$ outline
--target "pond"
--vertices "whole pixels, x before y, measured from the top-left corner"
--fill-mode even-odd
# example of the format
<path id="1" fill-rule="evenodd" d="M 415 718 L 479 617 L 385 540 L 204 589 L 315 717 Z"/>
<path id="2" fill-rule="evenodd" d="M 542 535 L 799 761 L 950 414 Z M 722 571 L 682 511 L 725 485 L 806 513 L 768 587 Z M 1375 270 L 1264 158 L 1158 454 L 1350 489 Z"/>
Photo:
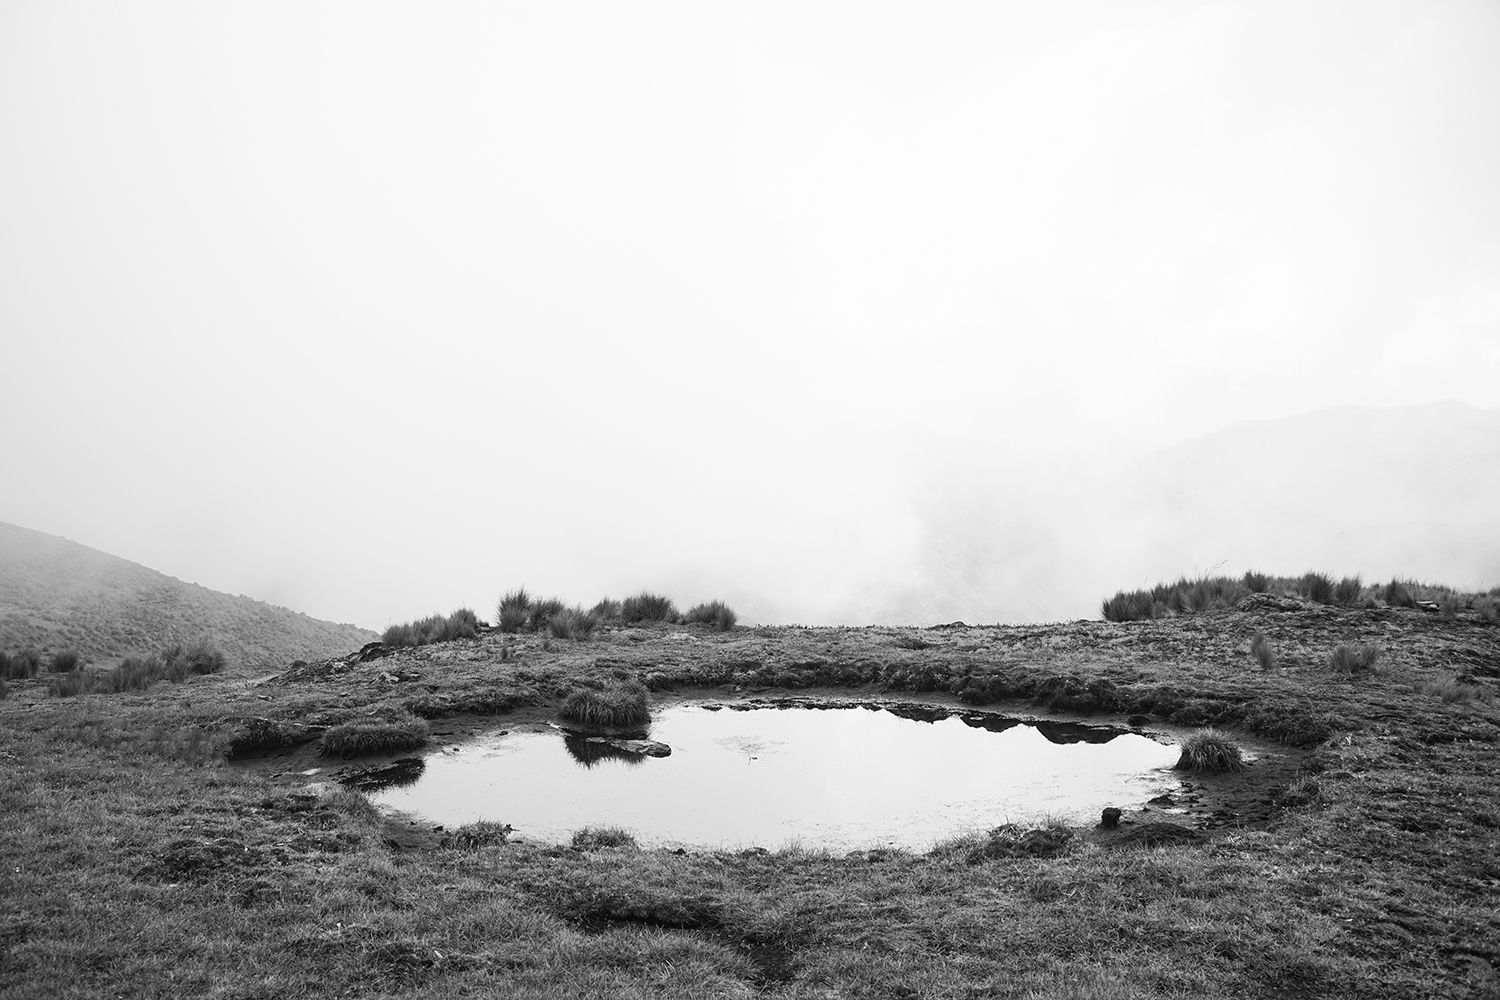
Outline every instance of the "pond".
<path id="1" fill-rule="evenodd" d="M 584 825 L 623 827 L 643 845 L 723 848 L 801 846 L 841 850 L 886 846 L 921 850 L 958 833 L 1052 817 L 1072 824 L 1095 823 L 1104 806 L 1132 807 L 1181 786 L 1171 770 L 1178 748 L 1126 730 L 1079 724 L 1025 722 L 994 715 L 915 707 L 767 707 L 684 705 L 658 711 L 649 738 L 671 747 L 669 756 L 649 757 L 552 729 L 497 733 L 426 755 L 425 766 L 407 766 L 390 786 L 371 792 L 372 800 L 450 827 L 481 819 L 510 823 L 519 837 L 565 844 Z"/>

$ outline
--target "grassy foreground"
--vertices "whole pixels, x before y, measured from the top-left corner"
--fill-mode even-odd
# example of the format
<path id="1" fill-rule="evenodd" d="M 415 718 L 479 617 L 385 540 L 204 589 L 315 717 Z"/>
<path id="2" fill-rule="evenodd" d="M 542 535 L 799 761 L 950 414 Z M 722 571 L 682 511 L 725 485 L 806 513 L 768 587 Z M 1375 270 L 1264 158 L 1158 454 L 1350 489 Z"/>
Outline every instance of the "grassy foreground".
<path id="1" fill-rule="evenodd" d="M 231 669 L 133 693 L 50 697 L 43 678 L 13 679 L 0 708 L 0 997 L 320 997 L 1483 997 L 1500 995 L 1500 794 L 1496 781 L 1500 626 L 1464 612 L 1449 620 L 1414 609 L 1362 610 L 1250 599 L 1235 610 L 1153 621 L 992 628 L 736 629 L 658 624 L 604 627 L 589 641 L 497 634 L 297 667 L 264 684 Z M 362 720 L 444 720 L 556 710 L 574 690 L 629 681 L 657 690 L 843 689 L 859 693 L 924 692 L 959 703 L 1150 717 L 1160 722 L 1252 733 L 1310 749 L 1304 773 L 1274 793 L 1269 823 L 1216 829 L 1208 840 L 1147 848 L 1052 836 L 1039 854 L 988 850 L 982 835 L 923 854 L 883 851 L 834 856 L 811 850 L 686 853 L 637 850 L 626 837 L 584 836 L 568 847 L 444 834 L 377 812 L 361 795 L 225 760 L 227 754 L 307 741 Z M 1355 675 L 1331 669 L 1335 649 L 1367 643 L 1383 650 L 1373 669 Z M 1250 650 L 1256 634 L 1277 652 L 1269 669 Z"/>

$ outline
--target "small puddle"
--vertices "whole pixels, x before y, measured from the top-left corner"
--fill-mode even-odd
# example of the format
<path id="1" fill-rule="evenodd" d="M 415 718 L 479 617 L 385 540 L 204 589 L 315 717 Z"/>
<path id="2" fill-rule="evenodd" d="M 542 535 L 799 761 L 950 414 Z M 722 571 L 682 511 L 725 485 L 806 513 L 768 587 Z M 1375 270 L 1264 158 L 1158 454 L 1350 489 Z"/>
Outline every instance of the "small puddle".
<path id="1" fill-rule="evenodd" d="M 658 711 L 649 738 L 672 748 L 669 756 L 649 757 L 548 729 L 499 733 L 425 756 L 425 767 L 406 766 L 407 781 L 371 791 L 372 800 L 450 827 L 482 819 L 510 823 L 518 835 L 537 841 L 565 843 L 584 825 L 623 827 L 643 845 L 727 848 L 789 845 L 842 850 L 883 846 L 922 850 L 954 834 L 1051 817 L 1072 824 L 1095 823 L 1105 805 L 1130 809 L 1183 787 L 1172 770 L 1178 748 L 1121 729 L 1075 724 L 1026 722 L 987 714 L 955 714 L 918 707 L 728 707 L 685 705 Z"/>

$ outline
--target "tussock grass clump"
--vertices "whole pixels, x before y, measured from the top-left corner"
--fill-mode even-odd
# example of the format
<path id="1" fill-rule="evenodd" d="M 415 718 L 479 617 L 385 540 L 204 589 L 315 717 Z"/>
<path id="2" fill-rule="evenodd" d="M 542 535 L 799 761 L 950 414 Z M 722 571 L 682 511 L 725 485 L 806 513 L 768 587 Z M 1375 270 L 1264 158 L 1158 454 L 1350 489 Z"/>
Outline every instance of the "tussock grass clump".
<path id="1" fill-rule="evenodd" d="M 1204 728 L 1196 731 L 1183 741 L 1179 758 L 1174 769 L 1210 773 L 1236 772 L 1244 769 L 1245 765 L 1240 748 L 1225 736 L 1212 728 Z"/>
<path id="2" fill-rule="evenodd" d="M 0 700 L 4 700 L 8 696 L 9 690 L 9 685 L 7 680 L 3 674 L 0 674 Z"/>
<path id="3" fill-rule="evenodd" d="M 40 666 L 40 655 L 34 650 L 25 650 L 18 653 L 12 653 L 0 652 L 0 679 L 28 679 L 36 676 Z"/>
<path id="4" fill-rule="evenodd" d="M 525 627 L 528 620 L 531 606 L 531 598 L 526 589 L 522 587 L 502 595 L 497 608 L 497 625 L 502 633 L 518 633 Z"/>
<path id="5" fill-rule="evenodd" d="M 1149 590 L 1122 591 L 1103 602 L 1101 610 L 1105 620 L 1120 622 L 1161 618 L 1179 614 L 1190 614 L 1233 607 L 1251 592 L 1243 581 L 1226 577 L 1210 577 L 1190 578 L 1184 577 L 1174 583 L 1156 585 Z"/>
<path id="6" fill-rule="evenodd" d="M 1049 822 L 1034 826 L 1007 824 L 994 828 L 981 835 L 962 836 L 935 846 L 931 853 L 939 857 L 958 857 L 971 866 L 994 860 L 1054 857 L 1068 851 L 1074 840 L 1074 831 L 1061 823 Z"/>
<path id="7" fill-rule="evenodd" d="M 486 847 L 506 843 L 509 835 L 513 830 L 512 825 L 483 820 L 466 824 L 458 828 L 444 840 L 444 846 L 467 851 L 476 851 Z"/>
<path id="8" fill-rule="evenodd" d="M 576 850 L 589 851 L 602 849 L 637 848 L 637 841 L 632 834 L 622 828 L 589 826 L 575 832 L 570 845 Z"/>
<path id="9" fill-rule="evenodd" d="M 645 726 L 650 720 L 646 688 L 635 680 L 602 688 L 581 688 L 573 690 L 566 698 L 558 713 L 561 719 L 590 728 L 613 729 L 636 728 Z"/>
<path id="10" fill-rule="evenodd" d="M 622 612 L 622 602 L 605 597 L 598 602 L 589 612 L 592 616 L 602 621 L 616 620 L 621 618 Z"/>
<path id="11" fill-rule="evenodd" d="M 227 663 L 223 653 L 209 637 L 202 636 L 185 645 L 179 643 L 163 650 L 161 656 L 167 666 L 168 676 L 174 680 L 180 680 L 189 675 L 206 675 L 221 672 Z"/>
<path id="12" fill-rule="evenodd" d="M 1294 588 L 1298 595 L 1315 603 L 1324 604 L 1333 604 L 1334 588 L 1334 583 L 1328 575 L 1315 572 L 1308 572 L 1299 579 Z"/>
<path id="13" fill-rule="evenodd" d="M 1423 693 L 1437 697 L 1448 703 L 1464 703 L 1477 701 L 1488 704 L 1495 700 L 1495 689 L 1479 683 L 1470 677 L 1456 676 L 1422 683 L 1417 690 Z"/>
<path id="14" fill-rule="evenodd" d="M 595 616 L 576 608 L 566 608 L 550 616 L 547 621 L 547 627 L 554 637 L 575 640 L 585 640 L 591 637 L 601 624 Z"/>
<path id="15" fill-rule="evenodd" d="M 696 624 L 707 624 L 722 632 L 730 631 L 736 623 L 737 617 L 734 611 L 721 601 L 715 600 L 710 602 L 700 603 L 689 610 L 683 618 L 684 622 Z"/>
<path id="16" fill-rule="evenodd" d="M 385 645 L 397 648 L 413 647 L 477 636 L 480 623 L 474 611 L 468 608 L 459 608 L 447 616 L 435 615 L 410 622 L 388 626 L 382 636 L 382 641 Z"/>
<path id="17" fill-rule="evenodd" d="M 1352 647 L 1342 644 L 1335 648 L 1329 659 L 1330 668 L 1336 673 L 1350 675 L 1371 671 L 1382 656 L 1382 649 L 1368 642 Z"/>
<path id="18" fill-rule="evenodd" d="M 70 673 L 76 671 L 81 663 L 79 655 L 76 651 L 68 649 L 55 653 L 50 659 L 48 667 L 52 673 Z"/>
<path id="19" fill-rule="evenodd" d="M 1264 670 L 1272 669 L 1276 663 L 1276 655 L 1273 647 L 1263 633 L 1256 632 L 1251 640 L 1250 649 L 1252 655 Z"/>
<path id="20" fill-rule="evenodd" d="M 320 750 L 324 756 L 348 758 L 417 749 L 426 744 L 429 737 L 429 728 L 426 721 L 407 713 L 399 713 L 387 718 L 361 718 L 332 727 L 323 734 Z"/>
<path id="21" fill-rule="evenodd" d="M 1255 571 L 1247 571 L 1242 578 L 1243 585 L 1252 593 L 1266 593 L 1270 579 L 1266 574 Z"/>
<path id="22" fill-rule="evenodd" d="M 1363 592 L 1363 587 L 1359 575 L 1349 577 L 1342 577 L 1333 588 L 1333 601 L 1341 605 L 1352 606 L 1358 603 Z"/>
<path id="23" fill-rule="evenodd" d="M 49 678 L 47 688 L 49 696 L 59 698 L 74 697 L 91 691 L 91 674 L 86 671 L 75 671 L 67 673 L 54 674 Z"/>
<path id="24" fill-rule="evenodd" d="M 623 600 L 621 614 L 623 621 L 630 623 L 649 621 L 676 622 L 679 617 L 675 604 L 672 600 L 664 596 L 647 592 L 643 592 Z"/>

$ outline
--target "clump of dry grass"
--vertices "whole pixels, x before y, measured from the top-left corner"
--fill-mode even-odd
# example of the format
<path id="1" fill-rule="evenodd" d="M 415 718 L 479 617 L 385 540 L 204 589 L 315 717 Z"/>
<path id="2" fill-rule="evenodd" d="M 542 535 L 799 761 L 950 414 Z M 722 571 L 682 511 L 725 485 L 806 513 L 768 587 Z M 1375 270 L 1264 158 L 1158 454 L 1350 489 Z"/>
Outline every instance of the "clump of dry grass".
<path id="1" fill-rule="evenodd" d="M 80 667 L 81 661 L 79 654 L 75 650 L 67 649 L 54 653 L 49 662 L 49 670 L 54 673 L 72 673 Z"/>
<path id="2" fill-rule="evenodd" d="M 575 640 L 583 640 L 591 638 L 600 625 L 599 619 L 575 607 L 576 608 L 565 608 L 549 616 L 546 626 L 554 637 Z"/>
<path id="3" fill-rule="evenodd" d="M 1419 692 L 1437 697 L 1448 703 L 1462 703 L 1473 702 L 1492 703 L 1495 699 L 1495 692 L 1493 688 L 1479 683 L 1471 677 L 1458 675 L 1422 683 L 1418 688 Z"/>
<path id="4" fill-rule="evenodd" d="M 650 714 L 645 687 L 635 681 L 599 688 L 578 688 L 567 696 L 558 713 L 560 718 L 590 728 L 608 729 L 639 728 L 650 722 Z"/>
<path id="5" fill-rule="evenodd" d="M 1183 741 L 1179 758 L 1174 769 L 1210 773 L 1236 772 L 1244 769 L 1245 765 L 1240 748 L 1224 735 L 1209 727 L 1196 731 Z"/>
<path id="6" fill-rule="evenodd" d="M 429 728 L 426 721 L 403 711 L 386 718 L 377 717 L 356 719 L 330 728 L 323 734 L 321 745 L 323 755 L 347 758 L 416 749 L 426 744 L 429 737 Z"/>
<path id="7" fill-rule="evenodd" d="M 40 669 L 41 656 L 38 651 L 29 648 L 16 653 L 8 653 L 0 652 L 0 679 L 28 679 L 36 676 Z"/>
<path id="8" fill-rule="evenodd" d="M 1275 667 L 1276 661 L 1275 651 L 1263 633 L 1256 632 L 1252 638 L 1250 646 L 1250 652 L 1260 665 L 1263 670 L 1269 670 Z"/>
<path id="9" fill-rule="evenodd" d="M 1360 674 L 1372 670 L 1382 655 L 1382 649 L 1368 642 L 1352 647 L 1342 644 L 1336 647 L 1330 656 L 1329 665 L 1334 672 L 1346 675 Z"/>
<path id="10" fill-rule="evenodd" d="M 682 618 L 686 623 L 711 625 L 716 631 L 726 632 L 731 630 L 737 622 L 737 614 L 722 601 L 716 600 L 710 602 L 700 603 L 689 610 Z"/>

